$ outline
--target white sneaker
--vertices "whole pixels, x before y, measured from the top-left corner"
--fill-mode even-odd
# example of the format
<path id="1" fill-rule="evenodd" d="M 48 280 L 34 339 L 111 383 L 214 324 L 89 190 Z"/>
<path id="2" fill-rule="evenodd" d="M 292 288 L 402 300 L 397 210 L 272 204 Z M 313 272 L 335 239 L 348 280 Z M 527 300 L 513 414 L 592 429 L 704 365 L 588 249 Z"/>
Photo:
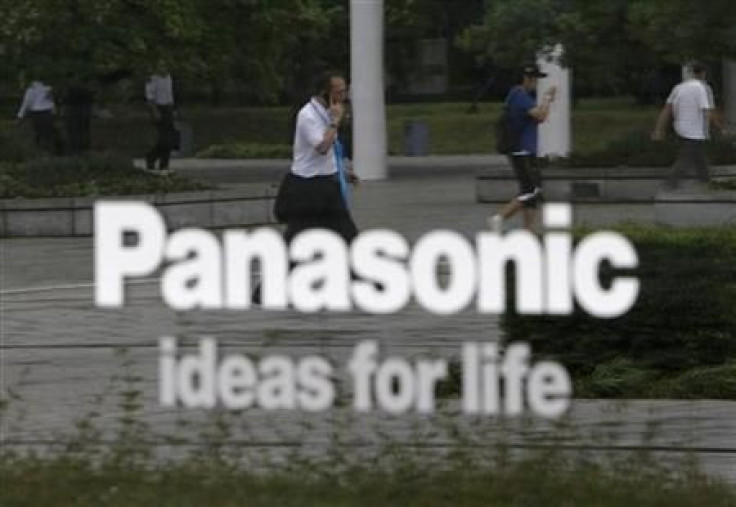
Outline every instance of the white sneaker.
<path id="1" fill-rule="evenodd" d="M 503 216 L 496 214 L 487 218 L 487 222 L 490 229 L 494 232 L 499 234 L 503 232 Z"/>

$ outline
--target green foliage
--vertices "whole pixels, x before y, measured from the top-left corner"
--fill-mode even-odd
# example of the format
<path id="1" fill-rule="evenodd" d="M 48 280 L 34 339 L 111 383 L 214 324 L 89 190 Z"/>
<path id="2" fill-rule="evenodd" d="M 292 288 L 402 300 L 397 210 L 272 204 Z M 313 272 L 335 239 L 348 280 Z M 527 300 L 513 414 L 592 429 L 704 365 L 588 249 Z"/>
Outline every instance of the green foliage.
<path id="1" fill-rule="evenodd" d="M 646 449 L 657 429 L 645 434 L 641 450 L 589 454 L 583 449 L 571 452 L 569 444 L 579 438 L 590 443 L 589 428 L 578 433 L 567 421 L 507 425 L 502 418 L 489 424 L 442 411 L 405 431 L 392 431 L 397 421 L 385 420 L 387 432 L 338 410 L 328 418 L 290 418 L 283 434 L 274 423 L 272 446 L 258 438 L 264 419 L 249 420 L 247 412 L 213 409 L 205 416 L 181 410 L 172 424 L 146 413 L 145 391 L 138 365 L 124 348 L 114 352 L 123 367 L 106 380 L 101 378 L 101 391 L 91 398 L 91 411 L 80 413 L 71 430 L 57 432 L 50 444 L 30 449 L 8 442 L 0 448 L 0 505 L 25 506 L 50 505 L 101 506 L 233 506 L 245 503 L 249 506 L 356 505 L 446 506 L 521 506 L 554 505 L 615 507 L 620 505 L 685 507 L 698 506 L 726 507 L 736 503 L 735 487 L 705 474 L 694 456 L 659 458 L 659 453 Z M 22 419 L 26 400 L 17 386 L 7 385 L 0 394 L 0 415 L 10 428 L 21 428 L 16 418 Z M 599 376 L 603 379 L 620 378 L 633 368 L 622 362 Z M 692 376 L 692 383 L 718 382 L 723 376 L 704 371 Z M 612 444 L 607 435 L 595 435 L 594 446 Z M 729 382 L 733 387 L 736 370 L 732 362 Z M 519 441 L 531 443 L 530 449 L 518 449 Z M 326 437 L 310 438 L 314 431 L 325 432 Z M 305 443 L 287 450 L 289 441 Z M 432 450 L 433 441 L 444 447 Z M 365 438 L 355 439 L 355 429 Z M 606 380 L 615 387 L 620 381 Z M 315 422 L 328 428 L 314 428 Z"/>
<path id="2" fill-rule="evenodd" d="M 612 507 L 621 505 L 687 507 L 701 506 L 726 507 L 736 501 L 733 487 L 704 477 L 697 471 L 681 477 L 670 476 L 654 466 L 638 463 L 633 456 L 618 471 L 589 460 L 574 461 L 560 453 L 524 458 L 499 467 L 464 468 L 460 462 L 445 470 L 430 469 L 426 463 L 413 463 L 397 470 L 386 471 L 365 466 L 340 472 L 318 473 L 320 466 L 264 475 L 256 472 L 215 463 L 185 463 L 177 466 L 110 470 L 98 470 L 88 461 L 56 459 L 46 461 L 30 458 L 2 464 L 1 470 L 7 485 L 0 493 L 4 505 L 43 505 L 110 506 L 153 505 L 182 507 L 208 505 L 215 507 L 242 505 L 245 498 L 248 506 L 296 506 L 319 505 L 354 506 L 394 505 L 427 507 L 453 505 L 492 507 L 510 506 L 555 505 Z"/>
<path id="3" fill-rule="evenodd" d="M 694 230 L 662 230 L 633 227 L 622 230 L 634 244 L 639 254 L 640 264 L 635 274 L 641 282 L 640 296 L 634 307 L 624 316 L 607 320 L 594 319 L 578 307 L 573 315 L 565 317 L 532 317 L 509 313 L 502 319 L 508 341 L 528 341 L 537 353 L 553 357 L 563 363 L 579 382 L 585 378 L 595 395 L 637 395 L 649 379 L 671 379 L 702 368 L 714 368 L 709 374 L 732 372 L 732 366 L 722 369 L 736 354 L 736 258 L 736 229 Z M 733 389 L 717 382 L 708 387 L 706 383 L 701 383 L 697 391 L 707 390 L 710 397 L 736 396 Z M 695 378 L 682 377 L 678 385 L 692 385 Z M 602 274 L 603 283 L 610 279 L 612 272 L 604 270 Z M 669 395 L 681 396 L 685 391 L 673 388 Z"/>
<path id="4" fill-rule="evenodd" d="M 560 163 L 569 167 L 614 167 L 618 166 L 639 167 L 666 167 L 672 165 L 676 157 L 679 143 L 673 139 L 662 141 L 652 141 L 649 133 L 634 131 L 625 134 L 619 138 L 612 141 L 603 149 L 587 153 L 574 153 Z M 707 157 L 712 165 L 731 165 L 736 164 L 736 146 L 733 139 L 720 138 L 709 142 L 706 146 Z"/>
<path id="5" fill-rule="evenodd" d="M 241 505 L 246 498 L 248 506 L 357 505 L 447 506 L 570 505 L 612 507 L 622 505 L 684 507 L 706 505 L 716 507 L 732 505 L 736 498 L 734 487 L 705 475 L 692 458 L 667 460 L 666 466 L 649 451 L 611 453 L 593 458 L 551 444 L 542 449 L 511 454 L 504 425 L 474 425 L 452 419 L 431 421 L 437 429 L 427 431 L 417 427 L 397 437 L 376 431 L 374 442 L 356 453 L 353 440 L 343 433 L 351 430 L 334 420 L 334 433 L 322 452 L 319 445 L 298 447 L 284 459 L 269 459 L 271 450 L 233 436 L 243 424 L 247 434 L 247 419 L 242 412 L 214 411 L 206 420 L 177 420 L 174 426 L 161 430 L 143 422 L 142 382 L 126 353 L 122 350 L 123 373 L 112 378 L 102 394 L 94 397 L 92 411 L 79 417 L 72 432 L 57 434 L 53 445 L 39 453 L 16 451 L 11 445 L 0 447 L 0 476 L 4 479 L 0 495 L 0 505 L 49 505 L 104 506 L 159 505 L 164 506 Z M 9 388 L 9 397 L 0 403 L 0 413 L 5 416 L 16 414 L 14 405 L 24 400 Z M 440 437 L 449 447 L 434 456 L 415 448 Z M 115 417 L 102 417 L 107 396 L 118 400 Z M 575 437 L 562 422 L 557 430 L 568 437 Z M 174 452 L 157 453 L 161 446 L 174 446 Z M 293 421 L 293 431 L 299 432 L 299 421 Z"/>
<path id="6" fill-rule="evenodd" d="M 31 150 L 27 145 L 7 132 L 0 131 L 0 161 L 5 162 L 20 162 L 27 159 L 31 156 Z"/>
<path id="7" fill-rule="evenodd" d="M 736 190 L 736 178 L 731 178 L 729 179 L 725 179 L 711 182 L 711 184 L 715 189 L 726 190 Z"/>
<path id="8" fill-rule="evenodd" d="M 482 154 L 495 153 L 492 125 L 500 110 L 498 103 L 481 103 L 479 113 L 467 114 L 467 103 L 417 103 L 388 105 L 387 111 L 389 154 L 400 155 L 404 153 L 406 122 L 414 120 L 425 121 L 429 128 L 429 153 L 433 155 Z M 212 108 L 192 107 L 184 110 L 187 122 L 191 125 L 196 146 L 203 148 L 232 142 L 263 145 L 289 145 L 293 134 L 293 118 L 288 107 Z M 621 140 L 653 128 L 657 114 L 657 109 L 636 106 L 626 97 L 611 99 L 581 100 L 572 113 L 573 138 L 576 155 L 606 150 L 613 140 Z M 94 118 L 92 123 L 94 151 L 113 151 L 138 159 L 150 148 L 155 132 L 148 117 L 141 112 L 117 111 L 113 119 Z M 24 157 L 34 154 L 29 145 L 32 134 L 29 129 L 20 129 L 0 122 L 0 161 L 6 152 L 4 146 L 9 150 L 22 150 Z M 595 165 L 612 165 L 609 161 L 603 160 Z"/>
<path id="9" fill-rule="evenodd" d="M 713 59 L 717 60 L 723 56 L 736 56 L 736 26 L 733 22 L 736 17 L 736 4 L 730 0 L 710 0 L 706 2 L 693 2 L 686 0 L 637 0 L 628 3 L 628 30 L 632 37 L 640 41 L 659 55 L 673 63 L 679 63 L 695 58 L 703 60 Z"/>
<path id="10" fill-rule="evenodd" d="M 213 145 L 197 153 L 195 157 L 206 159 L 210 158 L 221 159 L 255 159 L 259 158 L 266 159 L 291 158 L 292 154 L 292 147 L 288 145 L 273 145 L 250 143 L 230 143 L 224 144 Z"/>
<path id="11" fill-rule="evenodd" d="M 671 379 L 666 379 L 651 387 L 650 391 L 654 397 L 663 392 L 667 392 L 670 396 L 685 399 L 702 399 L 707 398 L 736 399 L 736 361 L 731 361 L 723 365 L 691 369 L 684 372 L 680 375 Z"/>
<path id="12" fill-rule="evenodd" d="M 212 185 L 178 176 L 163 177 L 149 174 L 134 168 L 131 161 L 115 155 L 103 154 L 93 154 L 88 156 L 44 158 L 33 159 L 24 163 L 0 165 L 0 198 L 12 198 L 75 197 L 109 195 L 126 195 L 191 191 L 209 189 Z"/>
<path id="13" fill-rule="evenodd" d="M 512 68 L 518 67 L 522 62 L 535 61 L 537 52 L 542 48 L 559 42 L 559 23 L 557 17 L 558 12 L 554 0 L 502 0 L 488 3 L 486 15 L 482 25 L 472 26 L 459 37 L 459 44 L 463 49 L 479 53 L 499 65 Z"/>
<path id="14" fill-rule="evenodd" d="M 482 23 L 468 28 L 459 38 L 458 43 L 463 48 L 504 67 L 517 67 L 521 61 L 535 61 L 538 50 L 561 42 L 566 49 L 565 62 L 575 69 L 574 86 L 612 94 L 618 93 L 640 82 L 652 69 L 665 62 L 676 64 L 694 58 L 718 63 L 722 57 L 736 55 L 736 31 L 733 20 L 736 16 L 736 4 L 730 0 L 717 0 L 702 4 L 684 0 L 653 0 L 592 2 L 588 0 L 500 0 L 486 3 L 486 15 Z"/>
<path id="15" fill-rule="evenodd" d="M 656 376 L 653 372 L 639 368 L 629 359 L 623 358 L 619 358 L 597 365 L 586 379 L 584 387 L 575 389 L 576 396 L 587 396 L 599 398 L 611 398 L 624 397 L 629 398 L 642 396 L 644 387 Z"/>
<path id="16" fill-rule="evenodd" d="M 663 398 L 674 399 L 736 399 L 736 362 L 732 361 L 716 366 L 693 367 L 681 373 L 670 374 L 637 366 L 631 359 L 619 358 L 596 366 L 590 375 L 577 378 L 574 387 L 575 396 L 585 398 L 612 398 L 629 399 L 634 398 L 657 399 Z"/>
<path id="17" fill-rule="evenodd" d="M 111 0 L 30 0 L 19 3 L 11 0 L 0 0 L 0 45 L 4 50 L 4 65 L 10 76 L 23 82 L 40 74 L 46 80 L 56 84 L 71 79 L 92 80 L 118 74 L 132 76 L 139 82 L 138 91 L 144 77 L 160 66 L 170 69 L 177 78 L 214 89 L 233 80 L 247 83 L 248 94 L 265 102 L 273 102 L 286 85 L 286 78 L 294 67 L 312 59 L 324 45 L 339 9 L 323 7 L 318 0 L 285 0 L 277 2 L 253 0 L 219 2 L 215 7 L 210 0 L 155 0 L 141 1 Z"/>
<path id="18" fill-rule="evenodd" d="M 119 0 L 31 0 L 20 3 L 4 0 L 0 4 L 0 27 L 10 68 L 29 79 L 41 71 L 49 82 L 71 76 L 86 78 L 126 69 L 135 69 L 147 73 L 160 59 L 174 61 L 177 53 L 184 58 L 175 59 L 187 66 L 204 30 L 199 13 L 202 7 L 197 0 L 172 1 L 168 0 L 153 0 L 145 2 L 127 2 Z"/>

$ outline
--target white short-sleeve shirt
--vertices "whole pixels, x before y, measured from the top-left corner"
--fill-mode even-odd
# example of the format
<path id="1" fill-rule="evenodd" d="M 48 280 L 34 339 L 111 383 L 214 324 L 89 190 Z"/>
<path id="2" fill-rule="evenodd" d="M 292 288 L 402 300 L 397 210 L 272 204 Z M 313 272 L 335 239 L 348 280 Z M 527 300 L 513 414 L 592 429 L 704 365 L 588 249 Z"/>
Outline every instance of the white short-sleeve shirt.
<path id="1" fill-rule="evenodd" d="M 697 79 L 690 79 L 676 86 L 672 91 L 667 101 L 673 109 L 675 131 L 679 136 L 687 139 L 702 140 L 708 139 L 709 135 L 707 112 L 714 108 L 713 96 L 710 87 L 702 81 Z"/>
<path id="2" fill-rule="evenodd" d="M 295 175 L 303 177 L 327 176 L 337 173 L 337 168 L 334 151 L 330 149 L 324 154 L 319 153 L 316 148 L 323 140 L 330 123 L 329 113 L 323 105 L 313 99 L 299 111 L 297 118 L 293 149 L 293 159 L 291 171 Z"/>
<path id="3" fill-rule="evenodd" d="M 35 81 L 26 89 L 21 106 L 17 114 L 18 118 L 23 118 L 29 112 L 55 111 L 55 105 L 52 96 L 52 88 L 39 81 Z"/>
<path id="4" fill-rule="evenodd" d="M 174 102 L 173 85 L 171 75 L 152 75 L 146 84 L 145 89 L 145 94 L 146 100 L 160 106 L 172 106 Z"/>

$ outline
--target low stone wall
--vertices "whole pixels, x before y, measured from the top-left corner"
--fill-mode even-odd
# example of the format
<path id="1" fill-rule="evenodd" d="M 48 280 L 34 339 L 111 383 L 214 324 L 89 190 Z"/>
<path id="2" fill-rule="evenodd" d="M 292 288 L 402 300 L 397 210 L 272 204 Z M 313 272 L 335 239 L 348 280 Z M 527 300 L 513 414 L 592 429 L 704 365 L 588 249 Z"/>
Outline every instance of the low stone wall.
<path id="1" fill-rule="evenodd" d="M 261 184 L 230 190 L 206 191 L 157 195 L 141 195 L 114 197 L 55 198 L 47 199 L 12 199 L 0 200 L 0 237 L 79 236 L 90 236 L 93 231 L 92 217 L 94 203 L 99 200 L 140 201 L 154 205 L 164 217 L 169 229 L 194 226 L 204 228 L 247 227 L 274 223 L 272 209 L 276 191 L 276 186 Z"/>
<path id="2" fill-rule="evenodd" d="M 662 183 L 669 172 L 669 168 L 622 168 L 568 169 L 543 169 L 543 186 L 545 197 L 549 200 L 566 202 L 635 203 L 653 203 L 655 198 L 662 188 Z M 510 168 L 505 166 L 497 166 L 483 172 L 476 177 L 476 202 L 489 203 L 506 202 L 518 193 L 518 185 Z M 736 167 L 713 167 L 712 172 L 713 177 L 736 177 Z M 688 186 L 696 181 L 686 177 L 683 181 L 683 186 Z"/>
<path id="3" fill-rule="evenodd" d="M 656 196 L 655 207 L 655 217 L 657 224 L 679 227 L 724 226 L 736 226 L 736 191 L 724 190 L 710 190 L 706 191 L 693 189 L 671 192 L 661 192 Z"/>

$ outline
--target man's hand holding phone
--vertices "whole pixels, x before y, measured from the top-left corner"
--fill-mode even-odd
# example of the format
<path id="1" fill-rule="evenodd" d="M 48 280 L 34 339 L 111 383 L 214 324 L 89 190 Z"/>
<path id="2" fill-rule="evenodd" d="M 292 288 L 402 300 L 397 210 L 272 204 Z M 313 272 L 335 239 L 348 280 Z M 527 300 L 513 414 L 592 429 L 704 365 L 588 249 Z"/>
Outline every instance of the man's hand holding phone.
<path id="1" fill-rule="evenodd" d="M 345 111 L 344 104 L 335 94 L 330 94 L 330 103 L 329 112 L 332 124 L 338 127 L 342 119 Z"/>

